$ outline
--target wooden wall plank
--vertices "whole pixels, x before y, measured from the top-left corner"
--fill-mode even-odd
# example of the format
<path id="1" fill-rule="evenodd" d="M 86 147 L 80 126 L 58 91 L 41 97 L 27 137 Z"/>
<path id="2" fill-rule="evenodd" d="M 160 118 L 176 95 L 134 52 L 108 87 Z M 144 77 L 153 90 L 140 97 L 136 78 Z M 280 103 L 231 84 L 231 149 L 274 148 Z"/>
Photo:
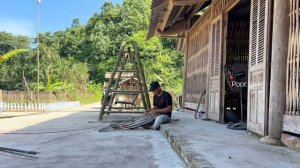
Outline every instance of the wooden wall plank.
<path id="1" fill-rule="evenodd" d="M 300 125 L 299 127 L 300 120 L 300 116 L 284 115 L 283 120 L 283 131 L 292 132 L 290 133 L 300 134 Z"/>
<path id="2" fill-rule="evenodd" d="M 209 47 L 209 43 L 210 19 L 209 14 L 204 16 L 206 17 L 199 22 L 198 22 L 192 27 L 188 33 L 189 34 L 188 43 L 188 50 L 186 68 L 187 73 L 186 78 L 186 102 L 196 103 L 198 102 L 202 92 L 206 90 L 207 79 L 208 63 Z M 204 95 L 202 102 L 203 104 L 205 101 Z"/>

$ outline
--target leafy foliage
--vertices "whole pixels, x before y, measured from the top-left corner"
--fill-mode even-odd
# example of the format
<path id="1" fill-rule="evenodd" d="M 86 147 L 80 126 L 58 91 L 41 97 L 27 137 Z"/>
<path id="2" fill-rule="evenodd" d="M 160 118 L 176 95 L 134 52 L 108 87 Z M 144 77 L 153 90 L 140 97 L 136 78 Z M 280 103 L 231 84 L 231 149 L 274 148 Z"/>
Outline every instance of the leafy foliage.
<path id="1" fill-rule="evenodd" d="M 12 57 L 20 54 L 26 52 L 30 51 L 29 50 L 23 49 L 16 49 L 18 50 L 14 50 L 9 52 L 8 53 L 1 56 L 0 57 L 0 63 L 1 63 L 7 60 Z"/>
<path id="2" fill-rule="evenodd" d="M 128 44 L 136 43 L 138 45 L 148 84 L 153 80 L 157 80 L 163 83 L 165 89 L 176 95 L 181 93 L 182 87 L 183 61 L 183 55 L 175 50 L 176 41 L 173 39 L 161 39 L 154 37 L 150 40 L 146 41 L 146 36 L 148 29 L 150 12 L 150 0 L 124 0 L 122 5 L 109 2 L 104 3 L 100 12 L 92 15 L 87 24 L 81 24 L 79 19 L 75 18 L 71 23 L 70 27 L 65 30 L 52 33 L 48 32 L 40 34 L 40 88 L 37 87 L 36 49 L 31 49 L 31 40 L 29 37 L 17 36 L 4 32 L 0 32 L 0 54 L 19 48 L 30 49 L 30 52 L 23 53 L 21 58 L 19 55 L 16 59 L 11 59 L 1 64 L 0 69 L 0 89 L 16 89 L 21 90 L 24 88 L 23 81 L 23 74 L 32 89 L 37 89 L 51 91 L 68 91 L 76 96 L 78 91 L 91 92 L 97 97 L 101 97 L 101 84 L 103 83 L 105 73 L 112 70 L 121 43 L 125 42 Z"/>

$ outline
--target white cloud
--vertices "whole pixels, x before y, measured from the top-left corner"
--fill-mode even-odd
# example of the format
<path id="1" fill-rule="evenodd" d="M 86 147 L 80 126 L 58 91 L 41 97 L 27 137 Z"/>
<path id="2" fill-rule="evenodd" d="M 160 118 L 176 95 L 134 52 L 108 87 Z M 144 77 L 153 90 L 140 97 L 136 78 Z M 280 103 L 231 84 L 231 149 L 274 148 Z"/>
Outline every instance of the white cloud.
<path id="1" fill-rule="evenodd" d="M 24 35 L 32 37 L 34 37 L 36 32 L 36 26 L 33 22 L 29 21 L 22 20 L 10 19 L 1 19 L 0 17 L 0 31 L 5 31 L 11 33 L 15 35 Z"/>

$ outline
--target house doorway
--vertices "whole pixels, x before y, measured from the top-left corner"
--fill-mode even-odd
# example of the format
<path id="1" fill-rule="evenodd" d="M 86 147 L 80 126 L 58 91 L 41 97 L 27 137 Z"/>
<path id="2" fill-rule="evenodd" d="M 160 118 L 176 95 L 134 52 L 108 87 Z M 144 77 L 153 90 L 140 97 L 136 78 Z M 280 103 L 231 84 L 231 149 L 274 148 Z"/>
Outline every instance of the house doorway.
<path id="1" fill-rule="evenodd" d="M 237 5 L 228 12 L 225 18 L 225 22 L 227 22 L 225 29 L 225 41 L 224 45 L 223 66 L 223 81 L 222 85 L 223 95 L 223 121 L 228 124 L 228 128 L 235 129 L 247 129 L 246 122 L 247 124 L 247 103 L 248 95 L 247 97 L 248 87 L 248 75 L 249 53 L 249 43 L 250 21 L 250 10 L 251 2 L 248 0 L 241 0 Z"/>

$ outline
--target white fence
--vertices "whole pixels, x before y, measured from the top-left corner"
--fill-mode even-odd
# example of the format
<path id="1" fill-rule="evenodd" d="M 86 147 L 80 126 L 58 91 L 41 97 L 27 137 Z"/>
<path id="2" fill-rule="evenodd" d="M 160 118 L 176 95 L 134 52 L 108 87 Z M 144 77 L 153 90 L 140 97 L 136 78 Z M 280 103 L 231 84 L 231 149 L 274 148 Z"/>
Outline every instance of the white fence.
<path id="1" fill-rule="evenodd" d="M 0 102 L 0 112 L 3 111 L 53 111 L 62 109 L 67 108 L 79 107 L 80 106 L 80 102 L 78 101 L 73 101 L 71 102 L 63 102 L 45 103 L 14 103 L 4 102 Z"/>

